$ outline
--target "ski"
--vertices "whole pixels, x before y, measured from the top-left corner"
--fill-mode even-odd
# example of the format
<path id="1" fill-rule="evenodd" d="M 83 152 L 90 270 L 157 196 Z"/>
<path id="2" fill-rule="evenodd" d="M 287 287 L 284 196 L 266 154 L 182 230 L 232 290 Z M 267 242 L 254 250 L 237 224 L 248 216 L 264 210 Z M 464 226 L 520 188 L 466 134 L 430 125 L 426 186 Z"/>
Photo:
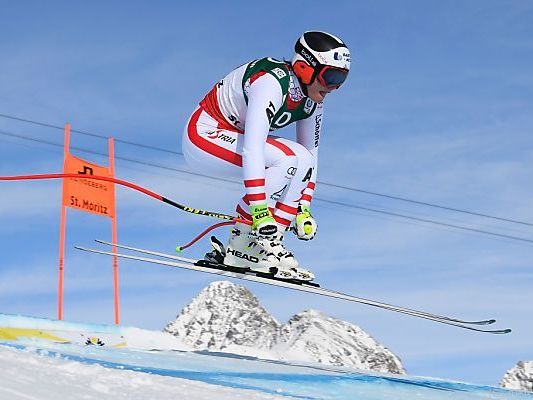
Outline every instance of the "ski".
<path id="1" fill-rule="evenodd" d="M 133 251 L 146 254 L 153 255 L 170 259 L 179 261 L 193 263 L 197 261 L 187 258 L 183 257 L 155 251 L 139 248 L 134 247 L 121 244 L 114 244 L 110 242 L 98 239 L 95 239 L 95 242 L 106 245 L 119 248 Z"/>
<path id="2" fill-rule="evenodd" d="M 125 249 L 145 254 L 153 255 L 164 258 L 190 263 L 207 263 L 207 261 L 202 260 L 198 261 L 187 258 L 150 250 L 119 244 L 114 244 L 110 242 L 98 239 L 95 239 L 96 242 L 102 244 L 110 246 L 115 246 L 118 248 Z M 399 309 L 419 314 L 421 314 L 457 323 L 471 325 L 487 325 L 495 323 L 495 319 L 472 321 L 468 321 L 430 313 L 391 305 L 384 303 L 380 303 L 391 308 Z M 223 268 L 231 270 L 233 269 L 236 272 L 243 272 L 243 269 L 233 268 L 226 266 L 218 266 L 219 269 Z M 321 285 L 311 282 L 305 282 L 308 284 L 318 287 Z M 333 290 L 329 290 L 330 292 L 334 292 Z"/>
<path id="3" fill-rule="evenodd" d="M 302 284 L 304 281 L 294 280 L 286 280 L 273 277 L 269 274 L 256 272 L 246 268 L 233 267 L 204 260 L 197 260 L 155 251 L 119 244 L 114 244 L 103 240 L 95 239 L 95 242 L 110 246 L 114 246 L 118 248 L 125 249 L 145 254 L 154 255 L 160 257 L 174 260 L 200 266 L 239 273 L 249 273 L 258 276 L 264 277 L 268 279 L 290 282 L 296 284 Z M 315 287 L 321 287 L 317 283 L 305 281 L 306 284 Z"/>
<path id="4" fill-rule="evenodd" d="M 142 252 L 156 256 L 172 259 L 176 258 L 176 261 L 170 261 L 159 259 L 87 248 L 79 246 L 74 247 L 80 250 L 100 254 L 167 266 L 191 270 L 218 275 L 261 283 L 320 295 L 363 304 L 404 314 L 440 323 L 478 332 L 497 334 L 506 334 L 512 331 L 509 329 L 489 330 L 473 327 L 461 322 L 457 322 L 448 317 L 442 317 L 437 315 L 358 297 L 319 287 L 315 284 L 299 281 L 287 281 L 270 277 L 250 271 L 238 271 L 234 268 L 230 269 L 223 265 L 213 263 L 203 260 L 200 261 L 151 251 L 143 249 L 138 249 Z M 121 245 L 114 245 L 108 242 L 99 241 L 99 243 L 126 249 L 137 251 L 137 248 Z"/>

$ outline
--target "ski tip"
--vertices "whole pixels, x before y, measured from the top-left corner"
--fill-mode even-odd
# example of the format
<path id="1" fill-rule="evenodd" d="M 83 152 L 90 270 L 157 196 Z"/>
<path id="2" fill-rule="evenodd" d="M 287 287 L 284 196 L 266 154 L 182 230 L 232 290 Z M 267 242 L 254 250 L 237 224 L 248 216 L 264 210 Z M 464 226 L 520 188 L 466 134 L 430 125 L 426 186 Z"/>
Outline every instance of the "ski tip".
<path id="1" fill-rule="evenodd" d="M 489 320 L 485 320 L 469 322 L 469 324 L 480 325 L 490 325 L 495 323 L 496 321 L 495 319 L 491 319 Z"/>
<path id="2" fill-rule="evenodd" d="M 181 253 L 183 249 L 182 250 L 182 246 L 178 246 L 180 245 L 176 246 L 175 250 L 177 253 Z"/>
<path id="3" fill-rule="evenodd" d="M 510 329 L 500 329 L 502 330 L 485 331 L 486 332 L 496 334 L 507 334 L 512 332 L 512 330 Z"/>

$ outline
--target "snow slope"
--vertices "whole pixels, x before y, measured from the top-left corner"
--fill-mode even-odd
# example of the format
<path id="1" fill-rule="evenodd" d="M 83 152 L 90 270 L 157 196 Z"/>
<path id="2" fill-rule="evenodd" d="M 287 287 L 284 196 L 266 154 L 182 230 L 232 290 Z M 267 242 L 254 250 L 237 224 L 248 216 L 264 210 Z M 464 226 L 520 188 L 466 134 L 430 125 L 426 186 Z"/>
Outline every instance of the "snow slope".
<path id="1" fill-rule="evenodd" d="M 122 399 L 134 400 L 159 399 L 219 399 L 223 400 L 274 399 L 279 397 L 256 391 L 217 386 L 197 381 L 144 373 L 128 370 L 110 369 L 97 364 L 90 365 L 60 357 L 47 357 L 45 353 L 38 354 L 32 351 L 5 347 L 0 347 L 0 363 L 2 370 L 0 377 L 0 399 L 56 400 L 61 399 L 81 400 Z"/>
<path id="2" fill-rule="evenodd" d="M 164 333 L 124 327 L 65 322 L 39 318 L 0 314 L 0 355 L 2 370 L 0 377 L 0 400 L 23 399 L 55 400 L 59 398 L 72 399 L 229 399 L 329 399 L 334 400 L 347 399 L 370 400 L 384 399 L 407 400 L 418 398 L 426 400 L 467 400 L 484 399 L 501 400 L 511 398 L 519 400 L 533 400 L 533 393 L 515 392 L 506 389 L 400 375 L 364 371 L 348 367 L 342 367 L 306 362 L 287 362 L 205 351 L 191 351 L 176 338 Z M 118 335 L 127 342 L 134 343 L 136 347 L 83 344 L 77 341 L 57 342 L 44 335 L 29 335 L 36 332 L 45 333 L 49 331 L 66 333 Z M 13 332 L 26 332 L 30 337 L 13 338 Z"/>
<path id="3" fill-rule="evenodd" d="M 384 399 L 407 400 L 417 399 L 432 400 L 468 400 L 483 399 L 502 400 L 511 398 L 517 400 L 533 400 L 533 394 L 497 388 L 400 375 L 368 373 L 348 368 L 328 367 L 317 364 L 294 364 L 205 352 L 167 351 L 153 351 L 42 342 L 29 347 L 14 343 L 0 343 L 0 362 L 3 372 L 0 376 L 0 399 L 24 399 L 55 400 L 59 398 L 72 399 L 241 399 L 306 399 L 310 400 L 327 399 L 335 400 L 346 399 L 371 400 Z"/>

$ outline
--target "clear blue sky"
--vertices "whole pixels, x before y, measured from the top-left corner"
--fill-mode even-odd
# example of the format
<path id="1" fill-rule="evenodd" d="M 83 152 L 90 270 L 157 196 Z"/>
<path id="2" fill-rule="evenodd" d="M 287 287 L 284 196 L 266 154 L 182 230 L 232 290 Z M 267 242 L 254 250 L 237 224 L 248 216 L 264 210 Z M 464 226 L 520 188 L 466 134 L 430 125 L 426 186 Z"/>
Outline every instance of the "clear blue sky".
<path id="1" fill-rule="evenodd" d="M 533 174 L 533 4 L 525 1 L 364 1 L 288 3 L 132 1 L 60 2 L 4 2 L 0 16 L 0 113 L 61 125 L 70 121 L 74 128 L 179 151 L 183 126 L 194 107 L 212 85 L 234 67 L 261 56 L 291 57 L 293 43 L 303 30 L 320 29 L 337 34 L 349 44 L 355 61 L 347 84 L 327 99 L 324 132 L 321 144 L 319 180 L 532 222 Z M 319 235 L 311 244 L 289 241 L 301 262 L 313 268 L 324 286 L 400 305 L 470 318 L 497 317 L 501 326 L 515 329 L 511 336 L 485 336 L 358 306 L 257 285 L 247 285 L 281 322 L 309 307 L 358 324 L 401 357 L 409 373 L 494 384 L 519 360 L 533 359 L 532 318 L 533 244 L 500 239 L 317 201 L 313 206 L 319 225 Z M 2 262 L 0 268 L 0 312 L 55 317 L 60 182 L 1 183 L 0 188 Z M 74 251 L 72 244 L 89 244 L 94 237 L 109 238 L 108 221 L 69 210 L 66 285 L 66 319 L 113 322 L 110 260 Z M 122 323 L 160 330 L 212 278 L 198 274 L 121 262 Z M 169 251 L 212 222 L 207 219 L 187 215 L 134 192 L 118 189 L 119 238 L 123 243 Z M 178 172 L 117 160 L 117 175 L 192 206 L 230 212 L 242 189 L 237 185 L 200 178 Z M 6 136 L 5 132 L 61 143 L 61 131 L 0 118 L 0 174 L 60 172 L 62 160 L 61 148 Z M 317 197 L 533 239 L 533 227 L 492 221 L 318 185 Z M 185 168 L 183 157 L 117 144 L 117 156 L 179 169 Z M 71 145 L 104 153 L 105 141 L 74 134 Z M 187 254 L 199 257 L 208 245 L 204 240 Z M 79 156 L 103 163 L 103 157 L 77 152 Z M 292 126 L 282 134 L 292 138 Z"/>

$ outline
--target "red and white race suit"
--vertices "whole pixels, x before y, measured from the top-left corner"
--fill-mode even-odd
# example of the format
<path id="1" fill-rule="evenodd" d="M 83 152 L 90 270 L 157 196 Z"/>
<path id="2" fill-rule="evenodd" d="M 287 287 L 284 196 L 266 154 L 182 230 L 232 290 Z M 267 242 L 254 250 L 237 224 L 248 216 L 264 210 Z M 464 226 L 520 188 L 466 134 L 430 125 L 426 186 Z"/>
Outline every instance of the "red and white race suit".
<path id="1" fill-rule="evenodd" d="M 200 103 L 188 121 L 183 138 L 183 153 L 188 164 L 196 170 L 209 174 L 244 179 L 245 194 L 237 206 L 237 211 L 241 217 L 251 220 L 249 205 L 268 203 L 277 222 L 286 227 L 290 225 L 297 212 L 298 205 L 310 205 L 315 187 L 317 171 L 317 156 L 323 113 L 323 103 L 316 103 L 304 95 L 301 87 L 289 64 L 270 58 L 263 58 L 238 67 L 216 84 Z M 271 131 L 287 126 L 296 121 L 296 141 L 269 135 Z"/>

